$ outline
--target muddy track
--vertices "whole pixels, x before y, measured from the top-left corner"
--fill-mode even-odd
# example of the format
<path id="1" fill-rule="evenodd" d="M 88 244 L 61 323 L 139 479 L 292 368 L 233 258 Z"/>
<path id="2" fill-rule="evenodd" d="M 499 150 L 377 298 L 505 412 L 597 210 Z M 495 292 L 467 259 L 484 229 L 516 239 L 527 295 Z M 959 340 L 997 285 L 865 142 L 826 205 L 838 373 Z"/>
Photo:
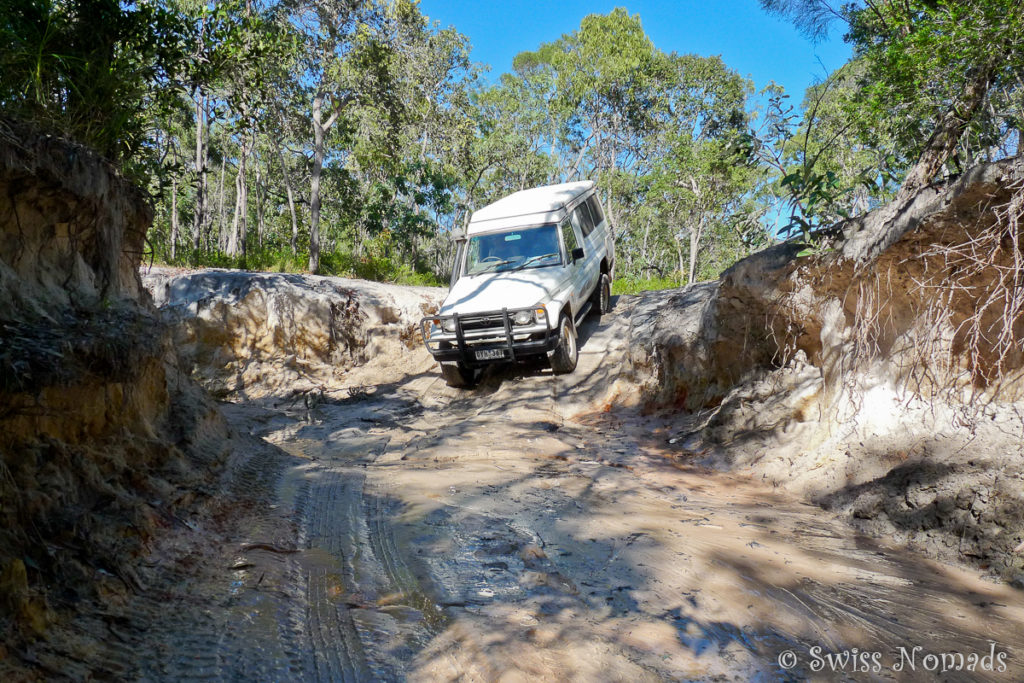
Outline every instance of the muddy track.
<path id="1" fill-rule="evenodd" d="M 406 374 L 328 394 L 312 403 L 281 399 L 227 407 L 229 420 L 245 437 L 226 487 L 240 502 L 219 553 L 198 574 L 176 573 L 175 612 L 161 615 L 157 600 L 137 620 L 151 626 L 135 644 L 158 649 L 137 677 L 182 680 L 620 680 L 881 679 L 930 678 L 935 672 L 894 671 L 901 649 L 921 657 L 935 652 L 1004 653 L 1006 670 L 982 676 L 1015 681 L 1024 670 L 1024 601 L 1019 593 L 959 568 L 932 563 L 906 550 L 857 535 L 831 514 L 786 497 L 756 482 L 681 466 L 666 447 L 667 424 L 659 418 L 603 409 L 622 356 L 629 306 L 620 304 L 615 314 L 581 327 L 581 365 L 574 375 L 555 377 L 542 365 L 492 370 L 471 392 L 449 389 L 432 370 L 411 363 Z M 878 652 L 879 670 L 815 670 L 812 647 L 831 653 Z M 948 671 L 946 680 L 972 679 L 968 672 Z M 790 650 L 797 660 L 790 666 L 779 657 Z"/>

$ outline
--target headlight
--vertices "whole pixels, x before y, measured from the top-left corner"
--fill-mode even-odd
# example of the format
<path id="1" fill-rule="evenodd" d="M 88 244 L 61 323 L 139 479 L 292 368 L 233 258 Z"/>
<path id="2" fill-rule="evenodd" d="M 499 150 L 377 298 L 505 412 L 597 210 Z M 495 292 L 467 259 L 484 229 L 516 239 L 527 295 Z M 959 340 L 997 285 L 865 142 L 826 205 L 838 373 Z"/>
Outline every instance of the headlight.
<path id="1" fill-rule="evenodd" d="M 518 311 L 514 316 L 514 323 L 520 326 L 529 325 L 534 319 L 534 311 L 523 310 L 525 311 Z"/>
<path id="2" fill-rule="evenodd" d="M 450 333 L 455 333 L 455 322 L 454 318 L 444 318 L 441 322 L 442 328 L 445 332 Z"/>

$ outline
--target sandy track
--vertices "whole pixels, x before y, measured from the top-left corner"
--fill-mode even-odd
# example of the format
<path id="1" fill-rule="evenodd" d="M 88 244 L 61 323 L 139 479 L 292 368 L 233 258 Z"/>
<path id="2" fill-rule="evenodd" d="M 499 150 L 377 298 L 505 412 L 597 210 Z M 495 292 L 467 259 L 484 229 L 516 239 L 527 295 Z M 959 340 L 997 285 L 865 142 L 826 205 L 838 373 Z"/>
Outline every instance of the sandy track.
<path id="1" fill-rule="evenodd" d="M 680 466 L 664 441 L 679 425 L 625 410 L 605 411 L 622 355 L 629 304 L 624 301 L 604 321 L 583 326 L 580 368 L 571 376 L 555 377 L 542 365 L 489 371 L 478 388 L 464 393 L 445 386 L 428 360 L 411 361 L 386 381 L 380 380 L 383 364 L 351 375 L 351 387 L 308 401 L 269 400 L 227 407 L 229 420 L 254 441 L 241 445 L 231 485 L 240 504 L 221 549 L 205 559 L 200 577 L 169 592 L 177 607 L 147 630 L 146 640 L 161 646 L 140 672 L 143 678 L 365 680 L 738 680 L 818 677 L 884 679 L 933 678 L 922 659 L 929 653 L 1005 654 L 1003 680 L 1019 679 L 1024 670 L 1024 601 L 1019 592 L 858 535 L 827 512 L 795 501 L 757 482 Z M 877 660 L 853 657 L 836 674 L 809 654 L 816 645 L 825 653 L 879 653 Z M 917 672 L 893 670 L 902 649 L 915 657 Z M 796 657 L 793 669 L 780 668 L 779 655 L 790 650 Z M 978 675 L 950 671 L 947 680 Z"/>

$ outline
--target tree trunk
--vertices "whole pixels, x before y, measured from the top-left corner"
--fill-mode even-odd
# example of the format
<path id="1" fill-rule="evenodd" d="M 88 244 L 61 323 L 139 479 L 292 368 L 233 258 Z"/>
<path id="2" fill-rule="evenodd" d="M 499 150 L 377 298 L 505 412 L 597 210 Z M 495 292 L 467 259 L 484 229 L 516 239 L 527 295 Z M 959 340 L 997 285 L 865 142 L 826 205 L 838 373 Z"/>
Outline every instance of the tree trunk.
<path id="1" fill-rule="evenodd" d="M 640 253 L 644 254 L 648 254 L 648 247 L 649 239 L 651 228 L 651 221 L 644 221 L 644 230 L 642 243 L 642 247 Z"/>
<path id="2" fill-rule="evenodd" d="M 609 226 L 617 225 L 613 210 L 611 192 L 609 188 L 607 192 L 605 211 Z M 609 166 L 613 179 L 617 170 L 617 156 L 614 142 L 609 144 Z M 614 141 L 618 131 L 617 123 L 613 115 L 611 138 Z"/>
<path id="3" fill-rule="evenodd" d="M 256 194 L 256 206 L 257 228 L 258 245 L 261 250 L 263 246 L 265 228 L 264 205 L 266 193 L 262 181 L 260 161 L 255 154 L 256 143 L 257 143 L 255 130 L 253 133 L 252 146 L 255 190 Z"/>
<path id="4" fill-rule="evenodd" d="M 250 150 L 243 140 L 240 150 L 239 166 L 235 181 L 236 187 L 236 202 L 231 231 L 226 252 L 228 256 L 239 256 L 243 267 L 245 266 L 246 250 L 248 195 L 247 170 L 247 160 Z"/>
<path id="5" fill-rule="evenodd" d="M 201 237 L 205 226 L 207 175 L 207 147 L 204 143 L 206 125 L 205 97 L 200 90 L 197 94 L 195 110 L 196 124 L 195 164 L 196 170 L 196 199 L 193 216 L 192 227 L 192 243 L 194 254 L 193 259 L 198 258 L 201 244 Z"/>
<path id="6" fill-rule="evenodd" d="M 619 237 L 615 232 L 614 228 L 616 221 L 613 214 L 612 209 L 611 195 L 610 191 L 606 191 L 604 206 L 604 211 L 609 229 L 612 230 L 612 234 L 616 237 Z"/>
<path id="7" fill-rule="evenodd" d="M 282 171 L 282 178 L 285 185 L 291 222 L 291 228 L 290 247 L 293 255 L 297 253 L 298 224 L 293 189 L 292 190 L 291 180 L 286 167 L 282 146 L 278 144 L 277 149 Z"/>
<path id="8" fill-rule="evenodd" d="M 231 228 L 227 235 L 225 250 L 226 256 L 235 257 L 239 255 L 239 241 L 238 237 L 239 223 L 239 217 L 242 212 L 240 206 L 242 195 L 242 189 L 239 184 L 242 184 L 242 170 L 241 163 L 235 179 L 235 201 L 232 216 Z"/>
<path id="9" fill-rule="evenodd" d="M 689 264 L 687 284 L 692 284 L 695 280 L 697 259 L 701 235 L 703 229 L 699 226 L 690 232 L 690 243 Z"/>
<path id="10" fill-rule="evenodd" d="M 202 212 L 200 218 L 201 239 L 205 242 L 205 249 L 210 250 L 211 238 L 210 234 L 212 227 L 211 206 L 209 183 L 210 179 L 209 164 L 210 134 L 210 118 L 208 106 L 208 101 L 204 101 L 203 107 L 205 120 L 203 134 L 203 169 L 201 185 L 204 199 Z"/>
<path id="11" fill-rule="evenodd" d="M 310 181 L 310 240 L 308 268 L 310 272 L 315 274 L 319 271 L 320 259 L 320 236 L 319 231 L 320 209 L 320 177 L 324 157 L 322 128 L 315 123 L 314 128 L 315 132 L 314 139 L 314 155 Z"/>
<path id="12" fill-rule="evenodd" d="M 331 106 L 332 110 L 327 119 L 323 121 L 323 106 L 326 95 L 322 89 L 315 94 L 312 104 L 312 122 L 314 137 L 314 151 L 310 187 L 310 248 L 309 269 L 311 273 L 318 273 L 320 264 L 320 242 L 319 225 L 321 201 L 320 194 L 320 180 L 325 154 L 325 139 L 326 133 L 336 122 L 343 106 L 347 103 L 347 99 L 340 101 L 332 101 Z"/>
<path id="13" fill-rule="evenodd" d="M 961 98 L 950 106 L 941 118 L 917 162 L 907 175 L 897 195 L 897 199 L 905 199 L 912 196 L 931 182 L 955 150 L 963 133 L 984 101 L 994 74 L 994 67 L 987 66 L 966 84 Z"/>
<path id="14" fill-rule="evenodd" d="M 238 215 L 240 229 L 238 233 L 239 246 L 240 264 L 243 268 L 246 266 L 247 248 L 248 220 L 248 192 L 247 163 L 248 151 L 243 143 L 243 152 L 238 176 L 239 184 L 239 205 L 240 211 Z"/>
<path id="15" fill-rule="evenodd" d="M 176 257 L 176 247 L 179 236 L 179 227 L 177 197 L 177 178 L 172 179 L 171 198 L 171 221 L 170 244 L 170 259 L 173 263 Z"/>
<path id="16" fill-rule="evenodd" d="M 696 225 L 690 230 L 690 246 L 688 279 L 687 284 L 691 284 L 695 281 L 696 273 L 696 265 L 705 224 L 705 220 L 703 217 L 698 220 Z M 703 193 L 696 177 L 690 176 L 690 188 L 697 200 L 696 208 L 703 208 L 701 204 Z M 702 209 L 701 213 L 702 217 L 704 213 Z"/>
<path id="17" fill-rule="evenodd" d="M 224 246 L 223 241 L 224 209 L 225 205 L 224 186 L 224 182 L 226 171 L 225 164 L 226 158 L 226 154 L 222 154 L 221 159 L 221 165 L 219 178 L 218 199 L 218 212 L 217 229 L 218 241 L 222 250 Z"/>
<path id="18" fill-rule="evenodd" d="M 314 138 L 314 150 L 310 184 L 310 240 L 308 268 L 310 272 L 315 274 L 319 271 L 320 261 L 320 241 L 319 226 L 321 202 L 320 193 L 320 179 L 323 163 L 325 157 L 324 142 L 326 127 L 322 120 L 322 108 L 324 97 L 323 92 L 318 92 L 313 100 L 312 111 L 312 123 Z"/>

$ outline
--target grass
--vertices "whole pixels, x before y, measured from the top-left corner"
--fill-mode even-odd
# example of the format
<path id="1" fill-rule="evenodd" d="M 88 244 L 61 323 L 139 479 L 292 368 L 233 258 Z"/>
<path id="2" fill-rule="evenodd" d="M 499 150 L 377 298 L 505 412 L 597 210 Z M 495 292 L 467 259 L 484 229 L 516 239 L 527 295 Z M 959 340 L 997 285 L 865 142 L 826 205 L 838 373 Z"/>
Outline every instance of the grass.
<path id="1" fill-rule="evenodd" d="M 616 278 L 612 284 L 612 295 L 631 295 L 646 291 L 670 289 L 678 288 L 682 286 L 681 279 L 674 277 L 654 277 L 645 279 L 633 278 Z"/>

